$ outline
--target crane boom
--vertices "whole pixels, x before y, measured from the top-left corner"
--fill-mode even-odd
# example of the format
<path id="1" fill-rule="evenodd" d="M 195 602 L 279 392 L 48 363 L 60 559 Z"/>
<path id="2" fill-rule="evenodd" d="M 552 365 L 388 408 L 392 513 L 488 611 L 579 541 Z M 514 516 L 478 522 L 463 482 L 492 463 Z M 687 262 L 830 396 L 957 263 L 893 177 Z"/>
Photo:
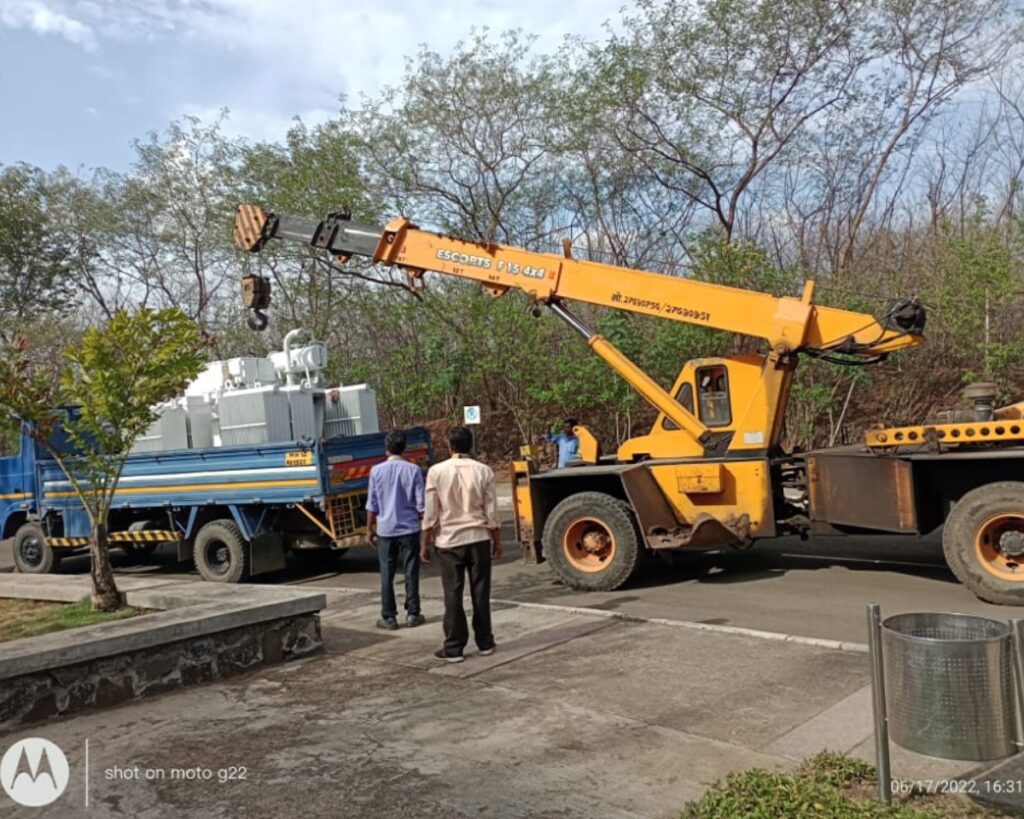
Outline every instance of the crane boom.
<path id="1" fill-rule="evenodd" d="M 235 216 L 234 239 L 239 248 L 257 253 L 272 239 L 299 243 L 346 261 L 355 256 L 405 271 L 413 288 L 422 286 L 424 273 L 434 272 L 480 282 L 494 297 L 519 289 L 536 305 L 546 305 L 587 340 L 590 349 L 660 412 L 656 428 L 682 430 L 689 443 L 676 441 L 674 451 L 687 452 L 694 448 L 702 457 L 774 449 L 779 441 L 797 352 L 862 363 L 876 362 L 890 352 L 921 343 L 925 317 L 923 307 L 913 299 L 897 303 L 881 320 L 866 314 L 812 305 L 813 283 L 808 281 L 799 299 L 571 258 L 567 243 L 563 257 L 499 244 L 477 242 L 420 229 L 405 218 L 398 218 L 381 227 L 353 222 L 347 213 L 332 214 L 319 221 L 264 212 L 258 205 L 239 205 Z M 670 393 L 605 339 L 594 332 L 568 310 L 567 301 L 588 303 L 764 339 L 770 345 L 767 355 L 728 364 L 741 379 L 752 365 L 759 375 L 744 389 L 744 417 L 724 425 L 684 400 L 684 380 L 694 387 L 695 372 L 680 378 Z M 269 284 L 259 276 L 242 280 L 245 301 L 264 327 L 266 319 L 260 311 L 269 305 Z M 620 447 L 619 457 L 634 458 L 649 454 L 647 442 L 634 439 Z"/>
<path id="2" fill-rule="evenodd" d="M 537 303 L 552 304 L 563 300 L 583 302 L 765 339 L 771 347 L 785 352 L 838 353 L 868 359 L 921 343 L 925 311 L 916 300 L 901 301 L 880 320 L 871 315 L 811 304 L 814 283 L 808 282 L 801 298 L 781 296 L 674 276 L 669 276 L 498 244 L 476 242 L 419 229 L 406 218 L 395 219 L 383 228 L 350 221 L 345 214 L 334 214 L 321 221 L 266 213 L 257 205 L 239 205 L 235 221 L 235 241 L 243 250 L 258 251 L 271 239 L 299 242 L 343 259 L 358 255 L 380 264 L 403 268 L 414 282 L 428 271 L 479 281 L 496 296 L 517 288 Z"/>

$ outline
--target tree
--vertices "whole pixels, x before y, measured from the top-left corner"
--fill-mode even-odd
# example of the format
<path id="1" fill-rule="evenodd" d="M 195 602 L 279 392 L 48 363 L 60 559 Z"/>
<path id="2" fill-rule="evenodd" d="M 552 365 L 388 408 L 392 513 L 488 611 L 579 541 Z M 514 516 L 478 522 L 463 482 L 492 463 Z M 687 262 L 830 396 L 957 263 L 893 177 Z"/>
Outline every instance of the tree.
<path id="1" fill-rule="evenodd" d="M 89 517 L 93 532 L 90 546 L 93 608 L 104 612 L 118 608 L 121 602 L 109 561 L 107 521 L 125 462 L 134 443 L 157 418 L 154 406 L 175 396 L 201 370 L 207 341 L 196 324 L 177 309 L 141 309 L 135 313 L 118 310 L 102 327 L 89 328 L 79 344 L 65 349 L 59 362 L 41 359 L 23 337 L 0 348 L 0 417 L 8 426 L 25 424 L 30 434 L 62 468 Z"/>
<path id="2" fill-rule="evenodd" d="M 761 175 L 800 142 L 827 111 L 847 105 L 847 92 L 868 56 L 852 46 L 868 11 L 868 2 L 831 2 L 827 0 L 759 0 L 755 3 L 738 0 L 639 0 L 636 15 L 624 18 L 624 32 L 611 37 L 605 46 L 592 49 L 592 63 L 584 68 L 580 103 L 601 110 L 600 118 L 625 152 L 638 158 L 659 183 L 706 210 L 721 227 L 725 242 L 730 241 L 740 215 L 744 194 Z"/>
<path id="3" fill-rule="evenodd" d="M 853 261 L 859 234 L 888 171 L 902 149 L 911 157 L 914 140 L 937 114 L 961 90 L 992 72 L 1019 39 L 1021 29 L 1007 0 L 879 0 L 872 46 L 881 65 L 865 78 L 861 87 L 862 103 L 855 112 L 856 118 L 844 120 L 842 130 L 852 156 L 844 182 L 852 191 L 842 232 L 837 272 L 847 271 Z"/>
<path id="4" fill-rule="evenodd" d="M 363 136 L 362 153 L 368 176 L 401 212 L 409 212 L 422 224 L 474 239 L 529 246 L 549 237 L 560 212 L 557 180 L 559 167 L 551 137 L 557 118 L 555 107 L 565 76 L 551 57 L 531 57 L 532 40 L 512 30 L 492 39 L 485 30 L 466 43 L 459 42 L 449 57 L 424 49 L 409 63 L 401 86 L 366 104 L 351 115 L 351 128 Z"/>
<path id="5" fill-rule="evenodd" d="M 68 299 L 70 275 L 76 266 L 78 248 L 69 245 L 66 238 L 53 222 L 50 204 L 51 180 L 42 170 L 28 165 L 20 164 L 0 169 L 0 312 L 6 320 L 0 330 L 0 335 L 9 334 L 22 321 L 63 306 Z"/>
<path id="6" fill-rule="evenodd" d="M 228 139 L 220 129 L 227 112 L 210 125 L 190 116 L 169 125 L 164 134 L 154 133 L 134 143 L 136 160 L 129 172 L 124 174 L 100 169 L 89 187 L 93 201 L 87 207 L 71 205 L 66 209 L 79 235 L 97 246 L 96 271 L 83 282 L 105 317 L 131 305 L 178 308 L 205 325 L 224 293 L 234 289 L 237 273 L 237 256 L 230 240 L 231 217 L 238 200 L 238 167 L 243 141 Z"/>

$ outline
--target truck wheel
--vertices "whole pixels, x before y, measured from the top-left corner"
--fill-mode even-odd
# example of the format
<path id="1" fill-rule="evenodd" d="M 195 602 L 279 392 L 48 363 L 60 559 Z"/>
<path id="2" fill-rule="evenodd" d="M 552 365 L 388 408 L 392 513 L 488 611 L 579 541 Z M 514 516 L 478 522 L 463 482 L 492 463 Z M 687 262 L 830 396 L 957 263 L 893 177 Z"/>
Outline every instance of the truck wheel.
<path id="1" fill-rule="evenodd" d="M 607 591 L 621 587 L 634 577 L 640 565 L 641 548 L 639 535 L 631 509 L 625 502 L 607 494 L 596 492 L 582 492 L 569 496 L 557 505 L 545 523 L 543 534 L 544 553 L 557 576 L 569 587 L 580 590 Z"/>
<path id="2" fill-rule="evenodd" d="M 13 544 L 13 553 L 15 565 L 19 572 L 29 574 L 40 573 L 49 573 L 54 571 L 61 558 L 51 546 L 46 543 L 45 535 L 41 526 L 37 523 L 25 523 L 16 531 Z"/>
<path id="3" fill-rule="evenodd" d="M 153 553 L 160 544 L 156 542 L 121 542 L 120 547 L 125 555 L 134 562 L 142 563 Z M 131 523 L 128 528 L 128 532 L 140 532 L 149 529 L 157 528 L 152 521 L 144 520 Z"/>
<path id="4" fill-rule="evenodd" d="M 225 583 L 236 583 L 246 578 L 249 570 L 248 563 L 247 544 L 239 528 L 232 520 L 223 519 L 209 522 L 202 527 L 196 537 L 194 545 L 194 560 L 196 568 L 204 580 Z"/>
<path id="5" fill-rule="evenodd" d="M 1024 482 L 995 482 L 976 488 L 965 494 L 955 505 L 947 518 L 943 533 L 943 545 L 945 558 L 953 574 L 980 599 L 997 604 L 1024 605 Z"/>

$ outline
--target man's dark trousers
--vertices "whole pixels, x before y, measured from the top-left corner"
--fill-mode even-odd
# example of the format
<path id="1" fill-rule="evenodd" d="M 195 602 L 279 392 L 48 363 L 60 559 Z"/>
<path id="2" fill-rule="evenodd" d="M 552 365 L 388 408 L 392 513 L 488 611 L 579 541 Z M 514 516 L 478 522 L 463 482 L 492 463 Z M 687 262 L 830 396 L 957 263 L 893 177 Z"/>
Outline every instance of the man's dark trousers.
<path id="1" fill-rule="evenodd" d="M 468 572 L 473 610 L 472 626 L 477 646 L 481 651 L 494 647 L 490 607 L 491 577 L 491 542 L 487 540 L 456 547 L 435 549 L 441 572 L 445 607 L 443 627 L 445 639 L 444 650 L 447 656 L 461 656 L 469 638 L 466 616 L 463 605 L 463 598 L 466 576 Z"/>
<path id="2" fill-rule="evenodd" d="M 419 587 L 419 547 L 420 533 L 409 534 L 392 537 L 379 536 L 377 546 L 381 575 L 382 619 L 397 619 L 397 605 L 394 589 L 394 580 L 399 559 L 403 564 L 405 585 L 405 608 L 408 615 L 421 615 Z"/>

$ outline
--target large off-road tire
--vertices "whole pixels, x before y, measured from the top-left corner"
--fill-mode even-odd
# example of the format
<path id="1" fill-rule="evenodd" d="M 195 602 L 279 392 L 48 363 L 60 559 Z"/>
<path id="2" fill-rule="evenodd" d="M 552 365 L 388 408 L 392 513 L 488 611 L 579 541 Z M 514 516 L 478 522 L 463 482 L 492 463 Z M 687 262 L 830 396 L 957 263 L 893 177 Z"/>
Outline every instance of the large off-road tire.
<path id="1" fill-rule="evenodd" d="M 13 542 L 13 557 L 18 572 L 29 574 L 40 574 L 54 572 L 61 558 L 52 547 L 46 543 L 45 533 L 39 523 L 25 523 L 16 531 Z"/>
<path id="2" fill-rule="evenodd" d="M 134 562 L 143 563 L 150 557 L 160 544 L 159 542 L 123 542 L 119 545 L 125 555 Z M 153 521 L 144 520 L 131 523 L 128 528 L 128 532 L 139 532 L 159 528 Z"/>
<path id="3" fill-rule="evenodd" d="M 225 583 L 237 583 L 247 578 L 249 573 L 247 544 L 239 528 L 233 520 L 221 519 L 207 523 L 199 531 L 194 542 L 194 560 L 196 568 L 204 580 Z"/>
<path id="4" fill-rule="evenodd" d="M 642 547 L 640 537 L 631 508 L 624 501 L 600 492 L 580 492 L 566 498 L 557 505 L 546 521 L 542 536 L 545 556 L 555 573 L 566 585 L 576 590 L 607 591 L 617 589 L 630 581 L 639 570 Z"/>
<path id="5" fill-rule="evenodd" d="M 1007 481 L 988 484 L 974 489 L 967 493 L 955 504 L 947 518 L 943 533 L 943 545 L 945 558 L 953 574 L 979 598 L 988 602 L 1007 605 L 1024 605 L 1024 483 Z"/>

